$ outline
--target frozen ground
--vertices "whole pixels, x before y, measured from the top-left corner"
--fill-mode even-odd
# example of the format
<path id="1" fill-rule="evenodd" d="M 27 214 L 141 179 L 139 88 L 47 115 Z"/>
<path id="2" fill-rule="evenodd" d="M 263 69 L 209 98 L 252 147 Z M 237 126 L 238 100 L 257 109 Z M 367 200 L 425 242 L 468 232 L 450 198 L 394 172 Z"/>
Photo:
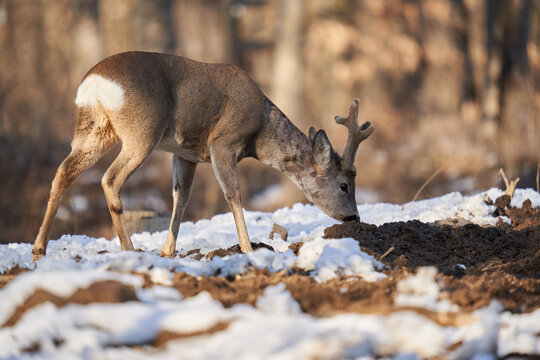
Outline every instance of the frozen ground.
<path id="1" fill-rule="evenodd" d="M 30 244 L 0 245 L 0 273 L 9 273 L 16 266 L 33 270 L 19 275 L 0 290 L 0 347 L 0 358 L 101 359 L 141 359 L 150 357 L 158 359 L 234 359 L 272 358 L 279 359 L 403 357 L 495 358 L 511 354 L 540 354 L 540 308 L 528 313 L 511 314 L 495 302 L 471 313 L 460 312 L 459 306 L 442 297 L 436 268 L 424 268 L 400 282 L 395 302 L 403 310 L 382 314 L 340 313 L 326 317 L 317 317 L 303 312 L 283 283 L 267 287 L 254 306 L 240 303 L 226 309 L 206 291 L 186 299 L 173 285 L 174 273 L 182 272 L 201 277 L 217 275 L 231 278 L 248 275 L 255 269 L 266 269 L 271 272 L 300 269 L 321 283 L 344 276 L 371 281 L 385 279 L 384 265 L 362 251 L 354 239 L 322 239 L 323 229 L 337 223 L 313 206 L 297 204 L 272 213 L 246 212 L 246 219 L 252 242 L 269 244 L 275 251 L 262 248 L 252 253 L 196 259 L 196 254 L 172 259 L 159 258 L 159 254 L 167 232 L 134 234 L 132 238 L 135 247 L 143 252 L 120 252 L 118 241 L 75 235 L 64 235 L 61 239 L 49 242 L 46 256 L 33 265 Z M 486 193 L 493 200 L 503 193 L 497 188 L 466 198 L 454 192 L 437 198 L 400 205 L 378 203 L 358 206 L 362 221 L 378 225 L 389 222 L 417 219 L 424 222 L 453 218 L 463 218 L 477 224 L 494 225 L 498 219 L 490 215 L 494 208 L 483 203 Z M 236 232 L 232 215 L 228 213 L 194 223 L 182 223 L 177 248 L 181 256 L 197 248 L 202 255 L 217 249 L 226 249 L 236 244 Z M 59 299 L 70 299 L 76 292 L 109 280 L 134 290 L 132 301 L 82 304 L 78 301 L 50 301 L 28 307 L 39 288 Z M 533 207 L 540 206 L 540 193 L 518 189 L 511 204 L 518 207 L 526 199 L 531 199 Z M 289 233 L 288 241 L 267 238 L 274 222 L 286 227 Z M 422 309 L 458 319 L 448 326 L 414 309 Z M 172 340 L 156 346 L 156 339 L 164 334 L 176 334 Z M 304 242 L 297 256 L 288 246 L 298 242 Z"/>

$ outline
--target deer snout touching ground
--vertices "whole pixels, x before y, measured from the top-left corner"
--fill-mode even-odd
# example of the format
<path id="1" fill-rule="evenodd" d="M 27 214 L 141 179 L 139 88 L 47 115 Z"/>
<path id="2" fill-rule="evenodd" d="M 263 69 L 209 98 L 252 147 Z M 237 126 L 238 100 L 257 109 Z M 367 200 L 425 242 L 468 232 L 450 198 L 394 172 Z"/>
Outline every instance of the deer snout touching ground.
<path id="1" fill-rule="evenodd" d="M 168 235 L 160 255 L 168 257 L 175 256 L 176 242 L 182 217 L 190 196 L 195 170 L 200 162 L 210 163 L 234 216 L 241 250 L 247 252 L 252 250 L 242 208 L 237 163 L 244 158 L 252 157 L 288 175 L 304 192 L 310 200 L 328 215 L 342 221 L 359 220 L 354 194 L 356 171 L 353 161 L 359 144 L 372 134 L 373 126 L 368 122 L 358 126 L 358 98 L 351 103 L 348 117 L 336 117 L 334 121 L 347 127 L 349 135 L 342 157 L 334 151 L 324 131 L 311 128 L 308 136 L 304 135 L 263 93 L 244 71 L 233 65 L 203 63 L 172 55 L 142 52 L 127 52 L 108 57 L 93 67 L 85 76 L 77 92 L 78 118 L 70 153 L 59 167 L 53 180 L 44 217 L 33 247 L 34 261 L 46 254 L 49 233 L 62 196 L 78 175 L 95 163 L 116 143 L 122 143 L 121 151 L 103 176 L 102 185 L 112 219 L 122 250 L 133 250 L 133 245 L 126 229 L 120 192 L 126 180 L 148 157 L 156 148 L 173 154 L 173 210 Z"/>
<path id="2" fill-rule="evenodd" d="M 359 216 L 357 215 L 350 215 L 352 216 L 348 216 L 344 218 L 343 217 L 343 222 L 354 221 L 359 222 L 360 220 Z"/>

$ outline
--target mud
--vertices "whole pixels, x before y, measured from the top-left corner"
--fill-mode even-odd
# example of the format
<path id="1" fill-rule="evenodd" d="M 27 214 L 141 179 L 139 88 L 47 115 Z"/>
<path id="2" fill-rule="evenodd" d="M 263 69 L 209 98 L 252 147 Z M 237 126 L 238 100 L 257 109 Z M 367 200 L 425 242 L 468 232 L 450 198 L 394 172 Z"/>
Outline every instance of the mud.
<path id="1" fill-rule="evenodd" d="M 460 279 L 455 277 L 441 275 L 440 277 L 445 288 L 445 295 L 451 302 L 460 306 L 463 311 L 472 311 L 488 305 L 492 300 L 496 300 L 503 305 L 505 309 L 514 313 L 528 312 L 537 308 L 540 306 L 540 280 L 531 278 L 519 278 L 513 275 L 507 274 L 499 270 L 487 271 L 477 275 L 467 275 Z"/>
<path id="2" fill-rule="evenodd" d="M 510 205 L 511 199 L 509 195 L 503 195 L 495 200 L 496 209 L 493 214 L 495 216 L 507 216 L 511 221 L 511 225 L 514 230 L 522 230 L 527 228 L 540 226 L 540 208 L 533 208 L 530 199 L 525 200 L 520 208 L 514 207 Z M 500 227 L 503 223 L 501 221 L 499 225 Z"/>
<path id="3" fill-rule="evenodd" d="M 226 330 L 229 326 L 231 322 L 217 322 L 216 324 L 205 330 L 187 333 L 182 333 L 167 331 L 163 331 L 159 332 L 155 339 L 149 344 L 138 344 L 141 345 L 150 345 L 156 347 L 162 347 L 166 345 L 170 341 L 192 337 L 196 337 L 206 335 L 210 335 L 222 331 Z"/>
<path id="4" fill-rule="evenodd" d="M 507 227 L 483 227 L 473 224 L 458 226 L 428 224 L 415 221 L 387 223 L 378 227 L 364 223 L 348 222 L 326 228 L 324 238 L 340 238 L 351 237 L 358 241 L 362 250 L 373 255 L 378 259 L 393 246 L 394 250 L 384 258 L 383 262 L 392 268 L 400 266 L 414 271 L 418 266 L 436 266 L 441 273 L 458 277 L 479 273 L 496 268 L 519 277 L 529 277 L 538 278 L 540 274 L 540 226 L 530 227 L 517 231 Z"/>
<path id="5" fill-rule="evenodd" d="M 367 312 L 392 306 L 392 294 L 396 289 L 397 280 L 404 277 L 404 273 L 400 271 L 390 274 L 387 278 L 377 282 L 369 282 L 352 278 L 335 279 L 325 283 L 318 283 L 311 277 L 293 271 L 273 273 L 267 271 L 259 270 L 244 276 L 239 276 L 234 279 L 228 279 L 220 276 L 202 277 L 197 277 L 181 273 L 175 274 L 173 281 L 176 289 L 186 297 L 194 296 L 203 291 L 209 292 L 212 296 L 226 307 L 230 307 L 238 303 L 245 303 L 254 305 L 267 286 L 283 283 L 290 292 L 293 298 L 299 302 L 302 311 L 319 316 L 325 316 L 340 312 Z"/>
<path id="6" fill-rule="evenodd" d="M 224 256 L 243 253 L 242 252 L 238 243 L 235 245 L 227 249 L 218 249 L 210 252 L 205 256 L 207 259 L 211 259 L 216 256 L 224 257 Z M 265 248 L 274 251 L 274 249 L 270 246 L 266 244 L 262 243 L 253 243 L 252 241 L 251 245 L 254 251 L 261 248 Z"/>
<path id="7" fill-rule="evenodd" d="M 30 271 L 29 269 L 18 267 L 20 266 L 16 265 L 14 267 L 8 270 L 2 274 L 0 274 L 0 289 L 7 285 L 10 281 L 14 280 L 18 275 L 25 272 Z"/>
<path id="8" fill-rule="evenodd" d="M 505 195 L 496 199 L 494 216 L 507 215 L 512 224 L 503 223 L 501 218 L 497 227 L 484 227 L 469 223 L 447 221 L 442 223 L 456 223 L 457 225 L 426 224 L 418 221 L 387 223 L 378 227 L 370 224 L 352 222 L 336 225 L 325 229 L 325 238 L 338 238 L 351 237 L 357 240 L 362 250 L 372 254 L 394 272 L 401 270 L 414 272 L 419 266 L 434 266 L 439 270 L 441 279 L 445 286 L 446 296 L 454 303 L 460 305 L 464 311 L 471 311 L 487 305 L 493 300 L 501 302 L 506 309 L 515 312 L 529 311 L 540 306 L 540 208 L 531 208 L 531 202 L 527 199 L 520 208 L 510 206 L 510 197 Z"/>
<path id="9" fill-rule="evenodd" d="M 178 255 L 182 258 L 195 254 L 194 258 L 197 260 L 203 259 L 201 258 L 211 259 L 216 256 L 222 257 L 235 254 L 241 254 L 242 252 L 239 244 L 233 246 L 226 249 L 218 249 L 211 251 L 205 255 L 200 253 L 200 249 L 193 249 L 189 251 L 185 254 Z M 262 243 L 255 243 L 251 243 L 253 250 L 256 250 L 260 248 L 266 248 L 272 251 L 276 251 L 272 247 L 266 244 Z"/>
<path id="10" fill-rule="evenodd" d="M 302 311 L 317 316 L 328 316 L 338 313 L 348 312 L 378 314 L 385 314 L 403 309 L 393 305 L 398 281 L 412 274 L 401 268 L 392 270 L 385 279 L 377 282 L 369 282 L 356 278 L 345 278 L 335 279 L 325 283 L 318 283 L 312 278 L 303 274 L 293 273 L 282 273 L 272 274 L 262 271 L 255 272 L 249 275 L 230 279 L 222 277 L 196 277 L 182 273 L 175 274 L 174 287 L 186 297 L 194 296 L 203 291 L 207 291 L 227 308 L 241 302 L 254 305 L 267 286 L 284 283 L 291 295 L 300 305 Z M 493 300 L 500 302 L 506 310 L 516 313 L 528 312 L 540 307 L 540 281 L 536 279 L 523 279 L 498 271 L 477 275 L 468 275 L 461 278 L 440 274 L 439 279 L 442 286 L 441 296 L 460 306 L 463 312 L 468 313 L 488 305 Z M 425 309 L 413 309 L 431 318 L 442 325 L 455 320 L 451 319 L 445 320 Z"/>
<path id="11" fill-rule="evenodd" d="M 73 293 L 70 297 L 61 297 L 41 289 L 36 290 L 33 294 L 28 297 L 25 302 L 16 309 L 11 316 L 1 327 L 12 326 L 17 323 L 24 313 L 30 309 L 43 303 L 48 302 L 52 303 L 58 307 L 62 307 L 72 303 L 78 304 L 103 303 L 116 303 L 137 300 L 137 297 L 134 288 L 117 281 L 109 280 L 97 282 L 84 289 L 79 289 Z"/>

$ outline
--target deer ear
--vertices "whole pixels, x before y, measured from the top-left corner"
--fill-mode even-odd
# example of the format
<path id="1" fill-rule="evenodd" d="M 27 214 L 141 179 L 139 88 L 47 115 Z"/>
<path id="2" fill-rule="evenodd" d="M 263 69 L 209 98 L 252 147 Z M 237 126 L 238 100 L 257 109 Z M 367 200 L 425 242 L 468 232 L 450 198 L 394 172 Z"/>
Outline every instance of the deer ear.
<path id="1" fill-rule="evenodd" d="M 327 137 L 326 133 L 322 130 L 320 130 L 313 136 L 312 151 L 315 159 L 319 165 L 326 169 L 332 165 L 332 156 L 333 150 L 330 142 Z M 310 130 L 310 136 L 311 134 L 311 128 Z"/>
<path id="2" fill-rule="evenodd" d="M 309 138 L 309 143 L 312 144 L 316 133 L 317 133 L 317 131 L 314 127 L 310 127 L 309 130 L 309 135 L 308 140 Z"/>

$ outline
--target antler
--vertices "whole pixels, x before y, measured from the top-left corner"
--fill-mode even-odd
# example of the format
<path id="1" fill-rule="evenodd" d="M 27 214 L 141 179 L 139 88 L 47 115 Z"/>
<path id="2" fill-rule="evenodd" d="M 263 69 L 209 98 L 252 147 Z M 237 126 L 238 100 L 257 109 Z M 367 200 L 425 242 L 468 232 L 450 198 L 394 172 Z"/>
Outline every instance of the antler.
<path id="1" fill-rule="evenodd" d="M 346 168 L 353 168 L 355 157 L 359 144 L 364 140 L 370 136 L 374 129 L 370 122 L 365 122 L 362 126 L 358 126 L 358 115 L 359 99 L 354 99 L 350 106 L 349 113 L 347 117 L 336 116 L 334 120 L 336 123 L 344 125 L 348 128 L 349 134 L 346 146 L 343 153 L 343 163 Z"/>

